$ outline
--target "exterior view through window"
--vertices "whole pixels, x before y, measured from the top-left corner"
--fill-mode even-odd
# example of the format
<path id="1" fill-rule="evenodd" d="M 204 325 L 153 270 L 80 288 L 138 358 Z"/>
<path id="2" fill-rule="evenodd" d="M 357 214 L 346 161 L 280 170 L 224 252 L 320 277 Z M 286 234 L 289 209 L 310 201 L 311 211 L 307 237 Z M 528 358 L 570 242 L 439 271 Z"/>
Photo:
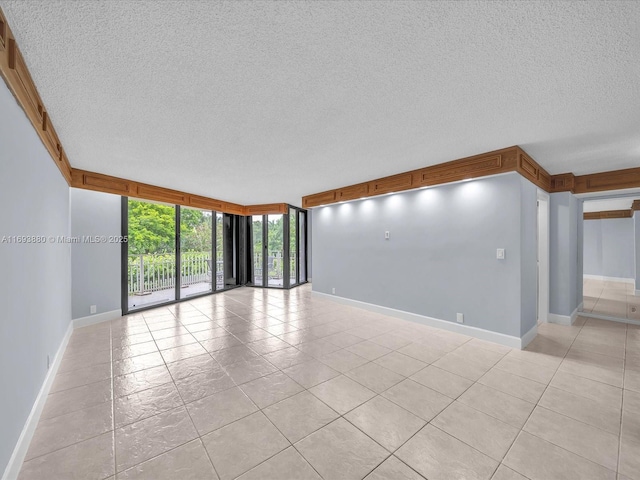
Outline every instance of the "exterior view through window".
<path id="1" fill-rule="evenodd" d="M 211 293 L 246 284 L 263 287 L 288 288 L 306 282 L 306 211 L 291 206 L 285 214 L 258 215 L 247 217 L 218 212 L 123 197 L 123 217 L 126 221 L 123 233 L 129 237 L 123 249 L 123 302 L 123 310 L 127 312 L 186 299 L 193 296 Z"/>

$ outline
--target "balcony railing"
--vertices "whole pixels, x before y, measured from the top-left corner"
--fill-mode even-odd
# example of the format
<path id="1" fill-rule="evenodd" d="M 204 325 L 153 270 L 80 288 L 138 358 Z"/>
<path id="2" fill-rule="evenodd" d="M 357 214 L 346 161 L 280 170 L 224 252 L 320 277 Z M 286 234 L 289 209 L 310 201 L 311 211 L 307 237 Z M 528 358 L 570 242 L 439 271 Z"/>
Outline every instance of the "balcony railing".
<path id="1" fill-rule="evenodd" d="M 176 287 L 176 267 L 175 254 L 144 254 L 142 255 L 131 255 L 128 259 L 128 295 L 144 295 L 154 292 Z M 188 252 L 181 255 L 181 287 L 207 282 L 212 283 L 212 265 L 210 252 Z M 215 264 L 217 289 L 223 288 L 223 260 L 221 254 Z"/>

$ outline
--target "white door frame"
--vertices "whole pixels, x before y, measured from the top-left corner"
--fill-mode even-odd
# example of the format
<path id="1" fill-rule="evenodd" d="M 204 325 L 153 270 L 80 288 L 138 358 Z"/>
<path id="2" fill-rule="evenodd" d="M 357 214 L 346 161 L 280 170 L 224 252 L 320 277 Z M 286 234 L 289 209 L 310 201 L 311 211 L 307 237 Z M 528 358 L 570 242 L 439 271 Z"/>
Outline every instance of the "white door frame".
<path id="1" fill-rule="evenodd" d="M 538 261 L 537 272 L 537 319 L 538 323 L 544 323 L 548 322 L 549 310 L 550 283 L 550 268 L 549 261 L 550 239 L 549 235 L 550 225 L 550 197 L 548 193 L 538 189 L 537 194 L 537 257 Z"/>

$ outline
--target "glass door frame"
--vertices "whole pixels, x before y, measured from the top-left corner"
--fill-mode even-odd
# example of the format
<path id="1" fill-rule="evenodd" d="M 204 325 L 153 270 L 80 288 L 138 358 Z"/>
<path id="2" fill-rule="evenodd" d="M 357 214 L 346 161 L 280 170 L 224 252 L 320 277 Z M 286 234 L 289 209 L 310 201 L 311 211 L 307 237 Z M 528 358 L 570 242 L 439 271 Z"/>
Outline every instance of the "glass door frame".
<path id="1" fill-rule="evenodd" d="M 268 233 L 268 220 L 269 214 L 255 215 L 248 216 L 247 224 L 250 228 L 250 232 L 248 244 L 250 247 L 250 271 L 248 277 L 247 285 L 260 288 L 289 289 L 309 282 L 308 280 L 300 281 L 300 262 L 304 261 L 304 270 L 306 273 L 308 267 L 307 256 L 308 234 L 307 210 L 295 206 L 287 205 L 287 213 L 281 214 L 283 218 L 282 224 L 283 232 L 283 286 L 270 286 L 268 283 L 268 260 L 269 256 Z M 253 217 L 261 217 L 262 227 L 262 285 L 254 284 L 255 275 L 253 270 L 254 264 L 253 260 L 254 256 Z M 292 211 L 295 211 L 296 219 L 296 251 L 297 259 L 296 263 L 295 282 L 291 284 L 290 265 L 290 216 Z M 305 258 L 301 260 L 300 255 L 300 218 L 303 214 L 305 217 L 304 226 L 305 230 L 304 241 L 304 246 Z"/>
<path id="2" fill-rule="evenodd" d="M 294 210 L 296 230 L 295 234 L 296 260 L 295 268 L 296 270 L 294 278 L 290 274 L 288 279 L 295 278 L 295 283 L 289 285 L 289 288 L 301 285 L 308 282 L 308 280 L 301 281 L 300 276 L 301 268 L 300 268 L 302 260 L 304 262 L 304 271 L 306 277 L 307 268 L 308 264 L 307 260 L 308 230 L 308 211 L 294 206 L 289 205 L 289 217 Z M 300 236 L 300 218 L 304 215 L 304 228 L 305 232 L 304 239 L 304 258 L 302 259 L 300 253 L 301 249 Z M 290 225 L 290 217 L 289 219 L 288 225 Z M 289 249 L 290 249 L 290 245 L 287 241 Z M 289 257 L 289 266 L 291 261 Z"/>
<path id="3" fill-rule="evenodd" d="M 180 231 L 181 205 L 174 205 L 175 215 L 174 253 L 175 257 L 175 286 L 174 299 L 165 302 L 161 302 L 130 309 L 128 303 L 128 242 L 121 242 L 121 307 L 123 316 L 129 314 L 178 303 L 209 295 L 239 287 L 238 274 L 243 267 L 244 263 L 239 252 L 240 238 L 242 234 L 239 227 L 240 221 L 230 217 L 232 227 L 235 231 L 233 237 L 234 246 L 231 250 L 233 257 L 232 261 L 235 265 L 236 271 L 236 284 L 226 286 L 226 267 L 223 262 L 223 285 L 221 289 L 217 289 L 217 282 L 214 278 L 217 273 L 216 262 L 217 242 L 216 217 L 217 211 L 211 209 L 212 217 L 212 240 L 211 244 L 212 262 L 212 290 L 192 295 L 184 298 L 180 298 L 181 284 L 181 250 Z M 121 196 L 121 230 L 123 238 L 128 238 L 129 224 L 128 208 L 129 204 L 129 197 Z M 224 244 L 224 221 L 226 216 L 244 218 L 241 216 L 223 213 L 223 246 Z M 145 199 L 139 199 L 133 199 L 151 203 L 163 203 L 150 201 Z M 184 208 L 202 210 L 195 208 L 184 206 Z"/>

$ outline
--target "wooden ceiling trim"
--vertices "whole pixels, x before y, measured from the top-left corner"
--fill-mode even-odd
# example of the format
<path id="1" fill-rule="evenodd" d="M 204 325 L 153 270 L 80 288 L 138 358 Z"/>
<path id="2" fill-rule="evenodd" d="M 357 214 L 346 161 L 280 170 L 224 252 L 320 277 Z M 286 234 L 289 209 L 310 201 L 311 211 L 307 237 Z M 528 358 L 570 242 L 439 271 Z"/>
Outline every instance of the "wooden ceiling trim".
<path id="1" fill-rule="evenodd" d="M 515 171 L 546 191 L 550 191 L 553 177 L 525 152 L 518 145 L 508 148 L 460 159 L 359 184 L 343 187 L 333 190 L 303 197 L 303 206 L 307 208 L 390 193 L 431 186 Z"/>
<path id="2" fill-rule="evenodd" d="M 484 176 L 497 174 L 515 170 L 516 166 L 516 146 L 501 150 L 487 153 L 424 168 L 415 173 L 417 187 L 431 186 L 441 184 Z"/>
<path id="3" fill-rule="evenodd" d="M 281 214 L 285 214 L 288 210 L 288 205 L 285 203 L 278 203 L 274 204 L 250 205 L 245 207 L 245 216 L 258 215 Z"/>
<path id="4" fill-rule="evenodd" d="M 340 189 L 336 191 L 336 199 L 339 201 L 344 201 L 353 200 L 361 198 L 368 196 L 370 187 L 369 183 L 362 183 Z"/>
<path id="5" fill-rule="evenodd" d="M 328 191 L 319 193 L 306 196 L 302 198 L 302 204 L 304 208 L 308 208 L 328 204 L 335 203 L 337 190 Z"/>
<path id="6" fill-rule="evenodd" d="M 241 205 L 212 198 L 195 195 L 162 187 L 136 182 L 121 178 L 77 169 L 73 169 L 71 185 L 72 187 L 137 198 L 179 205 L 188 207 L 213 210 L 220 212 L 241 215 L 245 216 L 247 207 Z M 274 205 L 279 205 L 278 213 L 282 212 L 284 204 L 272 204 L 266 206 L 266 210 L 272 210 Z M 255 208 L 262 207 L 256 204 Z"/>
<path id="7" fill-rule="evenodd" d="M 516 171 L 533 183 L 545 191 L 549 192 L 551 188 L 552 176 L 545 170 L 523 150 L 519 147 L 516 147 L 518 152 L 518 162 Z"/>
<path id="8" fill-rule="evenodd" d="M 551 180 L 550 193 L 564 192 L 565 191 L 573 192 L 575 187 L 575 176 L 571 173 L 566 173 L 562 174 L 552 175 Z"/>
<path id="9" fill-rule="evenodd" d="M 603 211 L 597 212 L 588 212 L 583 214 L 584 220 L 614 219 L 625 218 L 629 218 L 633 217 L 633 208 L 628 210 Z"/>
<path id="10" fill-rule="evenodd" d="M 0 74 L 26 115 L 66 181 L 71 185 L 71 167 L 60 143 L 56 133 L 22 55 L 10 28 L 3 13 L 0 8 Z"/>
<path id="11" fill-rule="evenodd" d="M 640 187 L 640 167 L 634 168 L 579 176 L 575 177 L 575 186 L 573 192 L 577 194 L 613 190 L 636 188 Z"/>

